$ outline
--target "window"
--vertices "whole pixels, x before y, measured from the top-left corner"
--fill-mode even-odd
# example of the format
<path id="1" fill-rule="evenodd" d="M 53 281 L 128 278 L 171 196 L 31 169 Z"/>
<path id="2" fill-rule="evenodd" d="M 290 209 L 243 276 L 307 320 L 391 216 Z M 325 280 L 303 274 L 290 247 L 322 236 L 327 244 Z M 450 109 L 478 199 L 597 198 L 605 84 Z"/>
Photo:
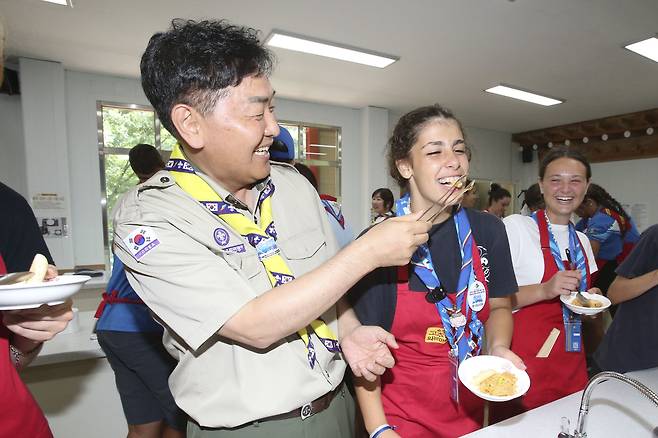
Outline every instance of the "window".
<path id="1" fill-rule="evenodd" d="M 319 125 L 281 121 L 280 125 L 288 129 L 295 142 L 295 160 L 309 167 L 314 174 L 318 182 L 318 193 L 334 196 L 340 200 L 341 186 L 341 128 Z"/>
<path id="2" fill-rule="evenodd" d="M 151 107 L 132 104 L 121 104 L 102 102 L 97 102 L 98 137 L 101 183 L 101 200 L 105 250 L 106 256 L 106 266 L 110 266 L 111 260 L 111 242 L 113 234 L 113 228 L 112 219 L 116 202 L 124 193 L 137 184 L 138 180 L 129 165 L 128 154 L 132 147 L 140 143 L 148 143 L 160 149 L 166 159 L 177 140 L 168 132 L 162 128 L 160 123 Z"/>

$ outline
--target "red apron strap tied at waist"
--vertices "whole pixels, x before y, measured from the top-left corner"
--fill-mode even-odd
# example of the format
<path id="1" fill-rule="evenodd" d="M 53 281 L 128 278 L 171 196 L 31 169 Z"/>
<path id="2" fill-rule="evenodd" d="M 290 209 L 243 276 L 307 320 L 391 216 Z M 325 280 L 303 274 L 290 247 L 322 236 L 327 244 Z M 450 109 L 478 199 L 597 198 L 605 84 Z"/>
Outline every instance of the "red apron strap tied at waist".
<path id="1" fill-rule="evenodd" d="M 117 292 L 119 291 L 115 290 L 110 293 L 111 294 L 105 293 L 102 294 L 102 299 L 98 307 L 94 316 L 96 318 L 100 318 L 107 304 L 128 304 L 145 305 L 141 299 L 134 299 L 119 297 Z"/>

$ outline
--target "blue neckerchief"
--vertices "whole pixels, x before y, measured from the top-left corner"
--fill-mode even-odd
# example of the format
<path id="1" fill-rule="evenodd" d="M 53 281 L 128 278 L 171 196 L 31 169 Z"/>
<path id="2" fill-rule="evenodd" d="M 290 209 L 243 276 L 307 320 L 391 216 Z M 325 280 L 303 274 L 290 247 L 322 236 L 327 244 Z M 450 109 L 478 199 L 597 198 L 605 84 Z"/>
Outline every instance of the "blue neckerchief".
<path id="1" fill-rule="evenodd" d="M 462 261 L 456 294 L 456 301 L 454 305 L 448 296 L 435 304 L 443 325 L 446 336 L 452 350 L 456 352 L 460 362 L 469 357 L 478 355 L 481 349 L 484 332 L 484 327 L 477 317 L 477 312 L 470 310 L 471 321 L 467 324 L 470 330 L 470 335 L 465 336 L 465 325 L 454 329 L 450 323 L 450 311 L 457 309 L 462 312 L 465 297 L 469 287 L 475 280 L 474 270 L 472 265 L 473 241 L 470 224 L 465 210 L 460 208 L 453 217 L 457 234 Z M 428 245 L 425 243 L 419 247 L 410 260 L 414 267 L 414 271 L 430 291 L 441 286 L 440 280 L 434 267 Z M 399 215 L 405 215 L 410 213 L 410 197 L 408 193 L 396 202 L 396 210 Z M 464 309 L 464 317 L 468 316 L 468 309 Z M 473 339 L 477 337 L 477 342 Z"/>

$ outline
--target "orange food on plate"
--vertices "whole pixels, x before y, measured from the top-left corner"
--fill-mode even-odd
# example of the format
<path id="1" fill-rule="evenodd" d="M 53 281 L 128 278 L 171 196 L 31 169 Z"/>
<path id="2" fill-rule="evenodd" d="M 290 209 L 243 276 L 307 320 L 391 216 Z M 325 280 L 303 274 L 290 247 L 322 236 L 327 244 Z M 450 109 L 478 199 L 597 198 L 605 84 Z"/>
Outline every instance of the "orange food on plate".
<path id="1" fill-rule="evenodd" d="M 509 396 L 514 395 L 517 391 L 516 387 L 517 379 L 515 375 L 508 371 L 502 372 L 498 372 L 491 370 L 485 371 L 476 376 L 475 380 L 480 391 L 493 396 Z"/>

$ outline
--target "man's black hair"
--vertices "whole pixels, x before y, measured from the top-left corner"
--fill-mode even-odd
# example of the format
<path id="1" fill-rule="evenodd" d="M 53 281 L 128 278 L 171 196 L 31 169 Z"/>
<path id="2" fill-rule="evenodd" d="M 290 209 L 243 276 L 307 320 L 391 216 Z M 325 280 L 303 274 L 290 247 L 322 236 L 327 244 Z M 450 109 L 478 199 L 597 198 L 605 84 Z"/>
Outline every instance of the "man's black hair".
<path id="1" fill-rule="evenodd" d="M 165 164 L 160 154 L 156 148 L 148 144 L 138 144 L 129 151 L 129 163 L 134 172 L 140 179 L 145 177 L 147 178 L 165 167 Z"/>
<path id="2" fill-rule="evenodd" d="M 233 25 L 224 20 L 218 21 L 198 21 L 179 19 L 173 19 L 169 31 L 153 34 L 142 57 L 140 66 L 143 90 L 156 111 L 164 127 L 178 139 L 182 140 L 171 120 L 171 109 L 177 104 L 182 103 L 192 106 L 204 116 L 213 110 L 218 99 L 224 95 L 228 87 L 239 85 L 246 76 L 270 76 L 274 62 L 274 55 L 258 41 L 258 30 Z"/>

